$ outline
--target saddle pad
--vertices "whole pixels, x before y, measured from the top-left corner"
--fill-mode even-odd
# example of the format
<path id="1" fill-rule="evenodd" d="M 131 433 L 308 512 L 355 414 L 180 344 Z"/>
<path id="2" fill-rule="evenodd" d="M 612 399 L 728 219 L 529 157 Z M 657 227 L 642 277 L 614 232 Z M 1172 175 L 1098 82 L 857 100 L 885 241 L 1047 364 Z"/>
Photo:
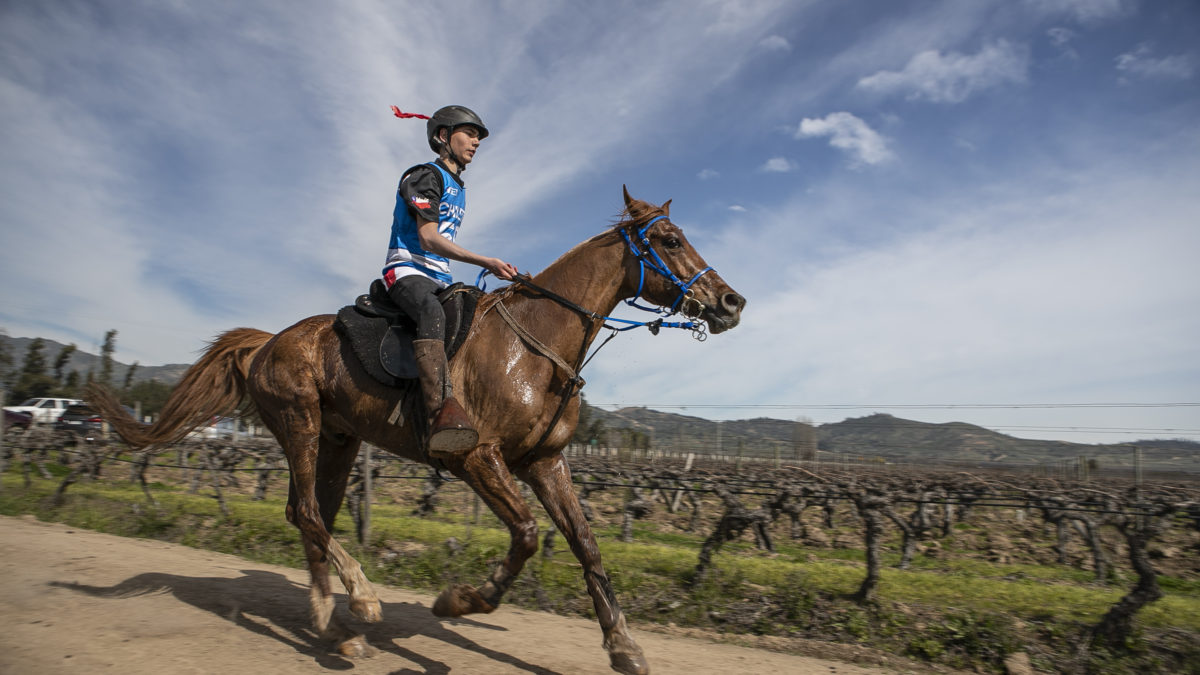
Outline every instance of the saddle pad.
<path id="1" fill-rule="evenodd" d="M 401 386 L 405 380 L 417 379 L 418 375 L 412 343 L 414 326 L 408 320 L 392 325 L 386 317 L 366 315 L 355 305 L 348 305 L 339 310 L 334 326 L 349 342 L 356 356 L 370 375 L 385 386 Z M 478 300 L 482 293 L 478 288 L 457 284 L 439 294 L 447 319 L 445 348 L 448 359 L 452 359 L 468 335 Z"/>
<path id="2" fill-rule="evenodd" d="M 347 340 L 364 369 L 377 381 L 389 387 L 400 387 L 406 379 L 415 379 L 417 374 L 410 336 L 404 335 L 398 329 L 391 327 L 386 319 L 379 317 L 369 317 L 362 314 L 352 306 L 344 306 L 338 313 L 334 326 Z M 400 354 L 406 354 L 406 359 Z"/>

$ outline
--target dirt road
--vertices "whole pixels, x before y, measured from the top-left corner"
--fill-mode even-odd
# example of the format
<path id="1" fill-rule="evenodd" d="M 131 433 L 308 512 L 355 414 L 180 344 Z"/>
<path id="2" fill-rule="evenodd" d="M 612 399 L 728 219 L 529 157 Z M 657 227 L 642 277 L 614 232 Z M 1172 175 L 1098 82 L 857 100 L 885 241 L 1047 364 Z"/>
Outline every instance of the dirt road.
<path id="1" fill-rule="evenodd" d="M 341 671 L 359 673 L 464 673 L 611 674 L 596 623 L 503 606 L 491 615 L 440 621 L 429 612 L 433 597 L 379 586 L 385 619 L 376 625 L 356 625 L 381 652 L 373 658 L 352 661 L 327 653 L 308 628 L 307 573 L 167 543 L 122 538 L 24 518 L 0 518 L 0 672 L 18 674 L 118 672 L 127 675 L 175 673 L 272 674 Z M 635 630 L 655 673 L 767 673 L 865 675 L 888 671 Z"/>

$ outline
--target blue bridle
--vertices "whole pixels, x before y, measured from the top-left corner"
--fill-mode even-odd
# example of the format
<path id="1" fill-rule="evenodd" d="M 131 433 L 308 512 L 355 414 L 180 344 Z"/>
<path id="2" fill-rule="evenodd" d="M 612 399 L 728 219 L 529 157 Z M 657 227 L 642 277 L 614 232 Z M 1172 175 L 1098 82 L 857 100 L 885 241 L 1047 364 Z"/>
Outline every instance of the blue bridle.
<path id="1" fill-rule="evenodd" d="M 627 304 L 640 310 L 653 312 L 667 317 L 678 312 L 681 305 L 685 298 L 697 303 L 702 311 L 705 305 L 691 297 L 691 287 L 706 273 L 714 269 L 710 266 L 706 267 L 698 272 L 686 283 L 674 274 L 651 245 L 646 233 L 655 223 L 667 219 L 666 215 L 653 218 L 636 231 L 636 237 L 630 237 L 630 228 L 620 230 L 620 234 L 639 263 L 639 278 L 637 290 L 633 297 L 625 300 Z M 669 309 L 643 306 L 637 303 L 643 291 L 647 267 L 663 276 L 679 289 L 679 294 Z"/>
<path id="2" fill-rule="evenodd" d="M 666 220 L 667 216 L 659 216 L 652 219 L 636 231 L 636 238 L 630 237 L 628 229 L 618 230 L 639 263 L 639 278 L 637 291 L 633 297 L 624 301 L 632 307 L 666 317 L 676 314 L 685 300 L 695 303 L 697 316 L 705 309 L 705 305 L 691 296 L 691 287 L 706 273 L 714 270 L 710 265 L 698 272 L 686 283 L 673 273 L 652 247 L 646 233 L 650 227 L 661 220 Z M 561 304 L 595 320 L 601 320 L 614 334 L 646 326 L 655 335 L 662 328 L 679 328 L 691 330 L 695 339 L 703 342 L 707 337 L 704 323 L 700 321 L 666 322 L 661 318 L 651 321 L 638 321 L 601 315 L 580 306 L 569 300 L 538 286 L 526 275 L 520 275 L 512 281 L 529 287 Z M 647 267 L 664 276 L 681 292 L 669 309 L 662 307 L 647 307 L 636 303 L 643 291 Z M 476 279 L 476 286 L 485 291 L 484 279 L 491 274 L 489 270 L 483 268 Z M 624 327 L 616 327 L 614 323 Z"/>

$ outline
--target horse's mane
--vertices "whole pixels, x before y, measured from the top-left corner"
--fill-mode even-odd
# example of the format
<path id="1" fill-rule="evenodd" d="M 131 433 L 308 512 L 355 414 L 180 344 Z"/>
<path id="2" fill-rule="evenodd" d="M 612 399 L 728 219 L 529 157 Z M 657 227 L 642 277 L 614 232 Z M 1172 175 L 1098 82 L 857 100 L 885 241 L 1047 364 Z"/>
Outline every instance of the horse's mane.
<path id="1" fill-rule="evenodd" d="M 627 227 L 643 225 L 655 217 L 668 215 L 670 200 L 660 206 L 636 199 L 632 199 L 625 208 L 618 214 L 617 219 L 611 226 L 609 230 L 619 230 Z"/>
<path id="2" fill-rule="evenodd" d="M 629 198 L 626 207 L 618 215 L 616 221 L 603 231 L 576 245 L 550 264 L 547 268 L 534 275 L 535 280 L 562 262 L 572 259 L 579 251 L 616 236 L 621 230 L 640 227 L 656 217 L 668 215 L 669 211 L 670 200 L 660 206 L 637 199 Z"/>

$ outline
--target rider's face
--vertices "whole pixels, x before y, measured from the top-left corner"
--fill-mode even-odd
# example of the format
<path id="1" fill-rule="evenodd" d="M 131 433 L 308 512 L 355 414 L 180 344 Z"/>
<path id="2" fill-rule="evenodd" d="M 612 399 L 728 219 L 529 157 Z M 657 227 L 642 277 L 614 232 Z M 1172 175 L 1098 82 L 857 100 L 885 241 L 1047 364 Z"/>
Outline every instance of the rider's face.
<path id="1" fill-rule="evenodd" d="M 453 156 L 460 158 L 464 165 L 470 163 L 480 143 L 479 130 L 472 126 L 461 126 L 450 135 L 449 144 Z"/>

